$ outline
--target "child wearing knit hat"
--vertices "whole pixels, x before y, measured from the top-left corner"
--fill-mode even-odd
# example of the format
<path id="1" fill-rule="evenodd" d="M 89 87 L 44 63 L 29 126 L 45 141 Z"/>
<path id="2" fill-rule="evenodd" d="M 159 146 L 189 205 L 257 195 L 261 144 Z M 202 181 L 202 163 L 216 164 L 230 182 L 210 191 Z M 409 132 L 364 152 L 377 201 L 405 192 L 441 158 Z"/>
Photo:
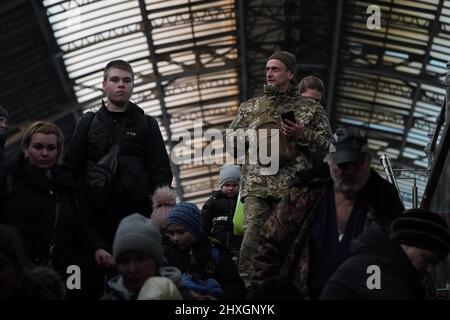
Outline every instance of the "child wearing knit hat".
<path id="1" fill-rule="evenodd" d="M 238 199 L 240 179 L 240 167 L 235 165 L 225 164 L 220 169 L 220 190 L 212 192 L 211 196 L 205 203 L 201 212 L 205 232 L 220 242 L 222 246 L 229 250 L 236 261 L 239 254 L 239 249 L 243 238 L 234 234 L 233 225 L 233 218 Z"/>
<path id="2" fill-rule="evenodd" d="M 238 273 L 236 266 L 227 250 L 222 247 L 218 244 L 214 244 L 210 242 L 203 228 L 200 211 L 195 204 L 183 202 L 177 205 L 170 210 L 167 220 L 167 233 L 172 243 L 171 245 L 164 248 L 165 259 L 172 265 L 180 269 L 183 274 L 184 283 L 191 291 L 195 299 L 207 300 L 218 299 L 244 299 L 246 295 L 244 284 Z"/>
<path id="3" fill-rule="evenodd" d="M 168 214 L 171 209 L 176 205 L 176 194 L 174 190 L 167 186 L 163 186 L 156 189 L 152 197 L 153 209 L 150 217 L 152 221 L 156 222 L 160 229 L 163 244 L 167 244 L 171 242 L 166 235 L 167 221 Z"/>
<path id="4" fill-rule="evenodd" d="M 182 299 L 180 294 L 176 286 L 171 279 L 161 276 L 162 272 L 164 259 L 160 233 L 158 225 L 153 221 L 138 213 L 135 213 L 122 219 L 115 234 L 113 245 L 113 254 L 119 275 L 108 282 L 110 291 L 102 300 L 136 300 L 139 294 L 141 299 L 150 299 L 154 300 L 169 299 Z M 140 294 L 142 288 L 143 292 Z"/>

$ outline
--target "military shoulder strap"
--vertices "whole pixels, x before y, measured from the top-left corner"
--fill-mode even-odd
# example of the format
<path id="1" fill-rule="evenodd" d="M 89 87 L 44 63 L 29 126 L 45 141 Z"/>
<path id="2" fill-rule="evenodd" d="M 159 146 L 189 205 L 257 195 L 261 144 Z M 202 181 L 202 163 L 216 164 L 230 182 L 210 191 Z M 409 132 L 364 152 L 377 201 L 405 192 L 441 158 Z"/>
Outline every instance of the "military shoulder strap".
<path id="1" fill-rule="evenodd" d="M 260 111 L 259 109 L 260 114 L 267 112 L 267 102 L 266 97 L 267 96 L 263 95 L 260 100 Z"/>

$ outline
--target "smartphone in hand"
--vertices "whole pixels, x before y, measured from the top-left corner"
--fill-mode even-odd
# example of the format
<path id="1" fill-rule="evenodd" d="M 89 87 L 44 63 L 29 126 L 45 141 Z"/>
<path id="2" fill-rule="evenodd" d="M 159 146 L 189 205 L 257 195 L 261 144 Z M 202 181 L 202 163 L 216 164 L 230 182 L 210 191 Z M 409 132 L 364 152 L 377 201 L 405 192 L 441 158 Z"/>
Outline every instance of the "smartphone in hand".
<path id="1" fill-rule="evenodd" d="M 295 123 L 296 121 L 294 112 L 292 110 L 281 114 L 282 121 L 287 120 L 291 121 Z"/>

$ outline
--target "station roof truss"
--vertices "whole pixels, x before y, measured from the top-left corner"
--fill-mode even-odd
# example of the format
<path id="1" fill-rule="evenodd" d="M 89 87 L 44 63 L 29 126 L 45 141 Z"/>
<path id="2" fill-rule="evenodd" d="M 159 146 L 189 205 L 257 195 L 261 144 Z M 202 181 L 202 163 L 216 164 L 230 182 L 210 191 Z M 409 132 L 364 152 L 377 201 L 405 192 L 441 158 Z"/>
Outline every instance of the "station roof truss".
<path id="1" fill-rule="evenodd" d="M 387 153 L 399 175 L 398 182 L 405 205 L 411 207 L 413 182 L 417 184 L 420 197 L 425 187 L 429 162 L 426 150 L 445 96 L 445 90 L 442 81 L 447 71 L 446 63 L 450 60 L 450 1 L 432 0 L 329 1 L 309 0 L 72 0 L 6 0 L 0 6 L 0 39 L 9 45 L 1 52 L 0 71 L 4 90 L 0 94 L 0 104 L 10 111 L 12 124 L 7 141 L 9 156 L 19 150 L 21 134 L 32 121 L 44 119 L 57 122 L 69 140 L 76 121 L 84 112 L 97 109 L 103 96 L 102 87 L 103 68 L 112 59 L 128 60 L 135 71 L 135 85 L 132 100 L 158 121 L 170 156 L 183 155 L 189 160 L 172 162 L 176 189 L 180 200 L 191 201 L 201 206 L 213 190 L 218 188 L 218 169 L 225 158 L 222 137 L 236 114 L 240 102 L 261 94 L 264 81 L 264 68 L 267 57 L 276 50 L 288 50 L 296 54 L 298 62 L 297 81 L 308 74 L 314 74 L 324 80 L 326 91 L 323 101 L 333 129 L 346 126 L 358 127 L 368 135 L 370 146 L 375 152 L 372 165 L 384 176 L 377 156 Z M 367 8 L 373 4 L 380 8 L 380 28 L 369 29 Z M 212 148 L 218 150 L 205 160 L 204 153 Z M 188 134 L 192 139 L 179 139 Z"/>

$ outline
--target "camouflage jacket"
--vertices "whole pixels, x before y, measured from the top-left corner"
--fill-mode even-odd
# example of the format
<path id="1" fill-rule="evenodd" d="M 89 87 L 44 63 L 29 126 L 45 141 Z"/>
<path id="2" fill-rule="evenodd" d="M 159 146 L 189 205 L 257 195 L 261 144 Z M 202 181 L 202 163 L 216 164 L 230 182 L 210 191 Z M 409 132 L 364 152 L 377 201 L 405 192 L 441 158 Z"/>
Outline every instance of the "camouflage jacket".
<path id="1" fill-rule="evenodd" d="M 325 165 L 303 173 L 300 178 L 289 190 L 288 194 L 279 204 L 273 214 L 263 226 L 258 243 L 258 248 L 254 259 L 255 273 L 251 278 L 252 288 L 256 288 L 262 281 L 272 277 L 285 276 L 292 278 L 295 285 L 307 297 L 307 281 L 309 262 L 309 242 L 313 219 L 318 212 L 327 189 L 333 183 L 329 173 L 329 166 Z M 401 214 L 404 208 L 394 187 L 378 175 L 375 171 L 371 169 L 371 174 L 366 186 L 369 197 L 369 204 L 365 222 L 365 228 L 375 222 L 383 227 L 388 228 L 390 222 Z"/>
<path id="2" fill-rule="evenodd" d="M 299 96 L 295 87 L 291 85 L 287 92 L 282 95 L 270 86 L 264 87 L 267 111 L 274 119 L 279 120 L 282 113 L 293 110 L 296 118 L 304 124 L 304 132 L 300 137 L 289 142 L 294 152 L 295 159 L 287 164 L 279 168 L 277 173 L 270 175 L 261 175 L 262 166 L 258 164 L 251 164 L 248 160 L 248 149 L 245 161 L 242 166 L 241 177 L 241 196 L 245 197 L 249 195 L 264 198 L 271 197 L 279 199 L 286 195 L 289 186 L 297 172 L 312 168 L 314 164 L 322 161 L 326 153 L 331 135 L 330 125 L 323 107 L 307 97 Z M 260 118 L 262 97 L 257 97 L 242 103 L 239 108 L 238 113 L 227 133 L 227 144 L 232 143 L 238 129 L 248 130 L 257 128 Z"/>

